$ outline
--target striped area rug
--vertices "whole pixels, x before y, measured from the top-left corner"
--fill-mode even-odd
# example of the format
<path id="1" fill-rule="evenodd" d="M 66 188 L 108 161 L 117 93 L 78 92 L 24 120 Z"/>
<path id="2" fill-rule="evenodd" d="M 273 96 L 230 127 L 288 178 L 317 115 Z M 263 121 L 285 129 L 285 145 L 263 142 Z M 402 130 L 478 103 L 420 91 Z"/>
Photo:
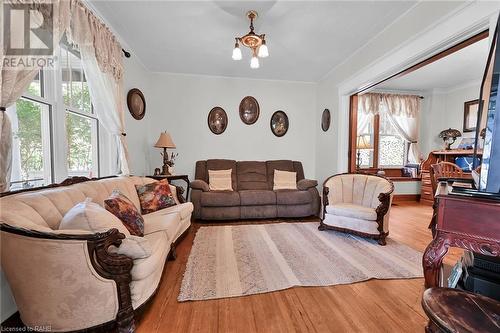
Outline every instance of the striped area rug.
<path id="1" fill-rule="evenodd" d="M 332 231 L 321 231 L 317 229 L 318 223 L 277 223 L 271 224 L 201 227 L 197 232 L 184 275 L 178 301 L 215 299 L 255 294 L 281 290 L 296 286 L 325 286 L 351 283 L 373 279 L 397 279 L 422 277 L 421 253 L 387 238 L 387 246 L 380 246 L 374 241 L 343 233 Z"/>

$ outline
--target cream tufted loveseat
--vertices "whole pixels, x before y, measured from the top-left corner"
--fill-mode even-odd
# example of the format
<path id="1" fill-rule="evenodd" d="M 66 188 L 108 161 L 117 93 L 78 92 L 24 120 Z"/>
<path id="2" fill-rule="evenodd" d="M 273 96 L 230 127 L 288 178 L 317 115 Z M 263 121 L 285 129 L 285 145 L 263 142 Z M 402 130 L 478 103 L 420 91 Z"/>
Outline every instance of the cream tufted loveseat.
<path id="1" fill-rule="evenodd" d="M 11 289 L 22 320 L 26 326 L 50 327 L 51 331 L 73 331 L 115 322 L 122 333 L 134 331 L 134 311 L 152 297 L 159 284 L 168 253 L 173 254 L 174 244 L 188 229 L 193 208 L 192 203 L 180 203 L 175 186 L 171 186 L 177 205 L 143 216 L 145 221 L 145 236 L 153 252 L 145 259 L 132 259 L 126 256 L 107 252 L 111 245 L 119 246 L 124 235 L 114 228 L 107 232 L 94 234 L 81 230 L 58 230 L 59 223 L 67 211 L 88 197 L 101 206 L 113 190 L 118 189 L 128 197 L 140 210 L 140 204 L 134 185 L 153 182 L 150 178 L 128 177 L 115 177 L 105 179 L 85 181 L 76 184 L 14 194 L 0 198 L 1 244 L 1 265 Z"/>
<path id="2" fill-rule="evenodd" d="M 389 214 L 394 188 L 393 183 L 384 177 L 374 175 L 362 174 L 340 174 L 329 177 L 323 184 L 323 206 L 324 204 L 323 218 L 319 226 L 319 230 L 331 229 L 341 231 L 348 232 L 375 239 L 377 239 L 380 245 L 386 245 L 385 239 L 389 233 Z"/>

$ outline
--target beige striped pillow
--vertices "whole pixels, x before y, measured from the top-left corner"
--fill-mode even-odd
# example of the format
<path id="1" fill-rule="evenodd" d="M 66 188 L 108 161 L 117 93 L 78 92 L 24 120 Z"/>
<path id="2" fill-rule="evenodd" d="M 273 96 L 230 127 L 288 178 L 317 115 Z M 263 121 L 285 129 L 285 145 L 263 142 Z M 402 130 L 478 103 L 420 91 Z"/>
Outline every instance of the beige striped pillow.
<path id="1" fill-rule="evenodd" d="M 274 170 L 273 190 L 292 189 L 297 189 L 296 180 L 296 172 L 291 172 L 279 170 Z"/>
<path id="2" fill-rule="evenodd" d="M 233 191 L 231 178 L 232 168 L 227 170 L 208 170 L 209 176 L 209 189 L 212 191 Z"/>

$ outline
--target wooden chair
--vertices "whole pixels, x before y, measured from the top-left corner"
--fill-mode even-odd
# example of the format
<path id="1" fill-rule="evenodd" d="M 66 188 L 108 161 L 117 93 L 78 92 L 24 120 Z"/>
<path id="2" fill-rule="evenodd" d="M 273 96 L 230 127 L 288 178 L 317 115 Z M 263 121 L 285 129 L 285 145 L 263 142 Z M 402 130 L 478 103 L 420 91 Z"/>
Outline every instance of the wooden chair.
<path id="1" fill-rule="evenodd" d="M 463 178 L 463 172 L 461 168 L 457 165 L 453 163 L 447 162 L 439 162 L 441 163 L 431 165 L 430 171 L 431 181 L 433 193 L 436 193 L 438 182 L 439 184 L 439 179 L 444 178 Z"/>

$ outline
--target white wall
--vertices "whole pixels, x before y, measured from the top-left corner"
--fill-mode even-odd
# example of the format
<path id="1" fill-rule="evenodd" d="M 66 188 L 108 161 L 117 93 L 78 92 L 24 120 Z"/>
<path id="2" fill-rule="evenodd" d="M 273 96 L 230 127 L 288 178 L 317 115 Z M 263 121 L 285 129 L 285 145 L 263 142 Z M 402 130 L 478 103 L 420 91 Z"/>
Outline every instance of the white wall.
<path id="1" fill-rule="evenodd" d="M 428 108 L 422 108 L 422 125 L 420 129 L 420 147 L 425 159 L 431 151 L 444 148 L 443 140 L 438 137 L 439 132 L 450 127 L 463 131 L 463 124 L 464 102 L 474 100 L 479 98 L 480 84 L 479 80 L 456 87 L 451 88 L 444 91 L 434 91 L 426 97 L 431 101 Z M 462 133 L 464 138 L 473 138 L 476 132 Z M 458 138 L 457 141 L 452 147 L 457 147 L 460 141 Z"/>
<path id="2" fill-rule="evenodd" d="M 175 174 L 188 174 L 193 180 L 195 161 L 210 158 L 223 158 L 239 160 L 291 159 L 302 161 L 306 177 L 315 178 L 315 134 L 320 125 L 315 117 L 316 101 L 316 85 L 308 83 L 246 79 L 160 73 L 156 73 L 151 76 L 151 95 L 148 99 L 149 124 L 147 142 L 141 141 L 131 148 L 131 156 L 144 156 L 144 150 L 149 163 L 145 172 L 150 175 L 154 168 L 162 165 L 160 150 L 152 147 L 162 130 L 170 132 L 179 153 L 175 167 Z M 246 125 L 240 120 L 238 110 L 240 101 L 247 95 L 255 96 L 260 106 L 260 117 L 254 125 Z M 207 117 L 210 110 L 216 106 L 220 106 L 227 112 L 228 124 L 226 131 L 220 135 L 213 134 L 208 128 Z M 275 137 L 270 130 L 270 117 L 277 110 L 285 111 L 289 119 L 289 129 L 284 137 Z"/>
<path id="3" fill-rule="evenodd" d="M 145 97 L 146 103 L 146 112 L 144 118 L 140 120 L 134 119 L 126 106 L 125 119 L 125 123 L 127 135 L 127 141 L 129 149 L 129 166 L 132 174 L 137 175 L 145 175 L 149 169 L 149 148 L 148 150 L 150 127 L 156 108 L 152 105 L 151 100 L 153 95 L 151 87 L 151 72 L 147 71 L 144 67 L 138 60 L 135 55 L 130 58 L 124 58 L 125 73 L 124 78 L 124 100 L 126 100 L 126 95 L 129 90 L 133 88 L 137 88 L 141 90 Z"/>

